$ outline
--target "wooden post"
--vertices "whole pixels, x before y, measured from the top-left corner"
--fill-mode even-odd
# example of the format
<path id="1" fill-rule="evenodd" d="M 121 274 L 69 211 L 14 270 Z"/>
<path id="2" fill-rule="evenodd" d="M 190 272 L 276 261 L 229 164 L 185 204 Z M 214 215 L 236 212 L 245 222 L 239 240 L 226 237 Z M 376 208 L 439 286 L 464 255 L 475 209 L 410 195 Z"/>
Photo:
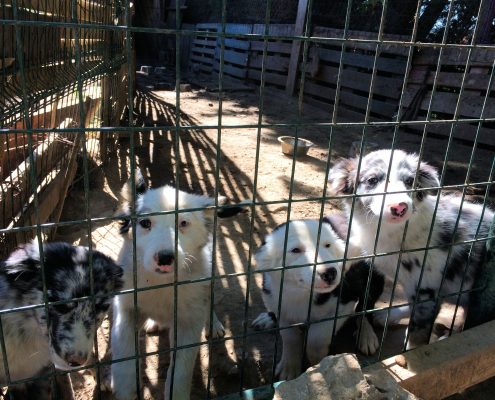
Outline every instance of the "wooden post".
<path id="1" fill-rule="evenodd" d="M 495 376 L 495 338 L 493 334 L 495 327 L 495 320 L 454 335 L 446 339 L 424 346 L 415 349 L 401 355 L 384 360 L 363 369 L 363 373 L 372 373 L 378 370 L 385 371 L 398 382 L 400 386 L 422 399 L 429 400 L 442 399 Z"/>
<path id="2" fill-rule="evenodd" d="M 67 168 L 60 188 L 57 192 L 59 196 L 56 208 L 54 209 L 55 214 L 53 215 L 52 222 L 59 222 L 63 208 L 69 187 L 74 179 L 77 171 L 77 156 L 80 150 L 82 138 L 85 134 L 85 132 L 78 132 L 76 137 L 67 163 Z M 85 117 L 83 123 L 83 128 L 88 127 L 91 120 L 99 106 L 101 99 L 99 98 L 93 101 L 90 97 L 87 97 L 84 104 L 84 113 Z M 57 228 L 56 226 L 51 233 L 52 240 L 55 237 Z"/>
<path id="3" fill-rule="evenodd" d="M 298 39 L 293 41 L 286 86 L 286 93 L 290 95 L 294 93 L 296 79 L 299 61 L 301 50 L 301 43 Z M 294 36 L 302 36 L 304 29 L 306 19 L 308 4 L 308 0 L 299 0 L 298 11 L 297 10 L 296 22 L 294 28 Z"/>

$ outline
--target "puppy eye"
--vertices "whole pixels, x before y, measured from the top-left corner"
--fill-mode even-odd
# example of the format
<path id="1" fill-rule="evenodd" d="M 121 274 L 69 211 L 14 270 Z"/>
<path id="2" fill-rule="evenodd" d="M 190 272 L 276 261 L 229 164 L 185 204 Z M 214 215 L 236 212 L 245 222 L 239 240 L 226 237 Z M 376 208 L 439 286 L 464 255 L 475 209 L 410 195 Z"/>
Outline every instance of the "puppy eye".
<path id="1" fill-rule="evenodd" d="M 324 246 L 326 248 L 330 248 L 331 246 L 331 244 L 329 243 L 325 243 Z"/>
<path id="2" fill-rule="evenodd" d="M 413 177 L 410 177 L 406 178 L 404 182 L 406 186 L 412 187 L 414 182 L 414 178 Z"/>
<path id="3" fill-rule="evenodd" d="M 367 184 L 371 186 L 375 186 L 378 182 L 378 178 L 373 176 L 373 177 L 368 178 L 367 180 Z"/>
<path id="4" fill-rule="evenodd" d="M 146 229 L 150 229 L 151 227 L 151 220 L 149 219 L 143 219 L 139 221 L 139 225 L 143 228 Z"/>
<path id="5" fill-rule="evenodd" d="M 60 314 L 66 314 L 73 310 L 75 307 L 75 303 L 71 302 L 69 303 L 65 303 L 54 305 L 52 306 L 54 310 L 58 312 Z"/>
<path id="6" fill-rule="evenodd" d="M 300 253 L 303 251 L 301 249 L 296 247 L 297 248 L 293 248 L 291 251 L 291 253 L 297 253 L 295 254 Z"/>
<path id="7" fill-rule="evenodd" d="M 179 224 L 180 228 L 184 228 L 188 226 L 189 226 L 189 222 L 186 220 L 181 220 Z"/>

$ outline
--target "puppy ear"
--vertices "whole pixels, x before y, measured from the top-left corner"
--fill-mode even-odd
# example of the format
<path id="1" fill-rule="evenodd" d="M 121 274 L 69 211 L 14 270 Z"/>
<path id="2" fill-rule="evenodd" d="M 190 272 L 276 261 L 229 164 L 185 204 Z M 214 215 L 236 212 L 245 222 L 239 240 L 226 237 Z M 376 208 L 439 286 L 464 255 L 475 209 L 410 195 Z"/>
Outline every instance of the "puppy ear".
<path id="1" fill-rule="evenodd" d="M 122 218 L 120 230 L 120 234 L 124 234 L 128 232 L 131 226 L 131 222 L 129 218 L 131 213 L 132 195 L 132 182 L 130 178 L 123 186 L 121 190 L 121 195 L 122 201 L 120 209 L 117 211 L 116 216 Z M 134 176 L 135 188 L 136 192 L 136 196 L 140 196 L 146 192 L 148 188 L 146 184 L 145 180 L 140 169 L 136 168 Z"/>
<path id="2" fill-rule="evenodd" d="M 247 209 L 240 204 L 242 203 L 238 203 L 238 204 L 228 206 L 219 210 L 218 210 L 217 214 L 218 218 L 229 218 L 241 213 L 247 212 Z M 228 203 L 228 199 L 227 198 L 223 196 L 219 196 L 219 205 L 224 205 Z"/>
<path id="3" fill-rule="evenodd" d="M 135 188 L 137 196 L 144 194 L 148 188 L 146 184 L 145 180 L 140 169 L 136 168 L 134 176 Z M 124 201 L 131 202 L 132 198 L 132 183 L 131 178 L 122 186 L 121 192 L 121 196 Z"/>
<path id="4" fill-rule="evenodd" d="M 260 247 L 257 250 L 254 256 L 254 257 L 256 264 L 256 268 L 260 270 L 270 268 L 269 257 L 270 250 L 269 248 L 269 244 L 268 244 L 264 241 Z"/>
<path id="5" fill-rule="evenodd" d="M 356 178 L 358 158 L 349 158 L 347 159 L 341 159 L 332 167 L 330 171 L 328 180 L 330 185 L 329 188 L 330 194 L 333 195 L 352 194 L 354 191 L 354 189 Z"/>
<path id="6" fill-rule="evenodd" d="M 432 166 L 425 162 L 421 162 L 419 167 L 418 176 L 418 188 L 425 188 L 436 187 L 440 186 L 439 176 L 436 168 Z M 435 194 L 437 189 L 433 189 L 434 190 L 416 192 L 420 200 L 425 194 Z"/>
<path id="7" fill-rule="evenodd" d="M 30 243 L 22 245 L 10 254 L 6 261 L 3 263 L 5 270 L 8 275 L 18 275 L 18 278 L 25 273 L 37 273 L 40 269 L 40 253 L 38 243 L 36 239 L 35 239 Z"/>
<path id="8" fill-rule="evenodd" d="M 219 209 L 217 212 L 217 218 L 227 218 L 232 217 L 242 212 L 244 212 L 244 208 L 238 205 L 233 205 L 228 207 Z M 205 217 L 211 220 L 213 220 L 215 209 L 213 208 L 208 209 L 204 210 Z M 218 196 L 218 205 L 226 205 L 228 202 L 228 198 L 224 196 Z M 214 198 L 206 198 L 206 203 L 203 207 L 214 207 L 215 203 Z"/>

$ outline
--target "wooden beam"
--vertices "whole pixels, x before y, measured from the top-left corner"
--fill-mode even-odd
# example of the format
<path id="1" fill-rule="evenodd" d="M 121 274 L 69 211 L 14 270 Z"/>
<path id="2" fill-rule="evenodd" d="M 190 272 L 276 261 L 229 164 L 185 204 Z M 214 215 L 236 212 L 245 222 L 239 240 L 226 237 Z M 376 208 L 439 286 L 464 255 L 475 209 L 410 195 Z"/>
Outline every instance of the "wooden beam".
<path id="1" fill-rule="evenodd" d="M 289 68 L 287 79 L 286 88 L 286 93 L 291 96 L 294 92 L 301 49 L 301 42 L 298 40 L 294 40 L 292 46 Z M 302 36 L 304 29 L 306 18 L 308 6 L 308 0 L 299 0 L 298 8 L 294 30 L 294 36 Z"/>
<path id="2" fill-rule="evenodd" d="M 404 388 L 420 398 L 427 400 L 441 399 L 450 396 L 495 376 L 495 337 L 493 333 L 495 329 L 495 320 L 454 335 L 447 339 L 423 346 L 398 356 L 387 359 L 363 369 L 364 374 L 379 370 L 384 370 L 389 374 Z"/>
<path id="3" fill-rule="evenodd" d="M 58 192 L 59 194 L 59 198 L 53 214 L 52 222 L 59 222 L 69 187 L 74 179 L 77 171 L 77 156 L 80 150 L 82 137 L 86 134 L 81 132 L 76 134 L 76 137 L 70 154 L 62 184 L 62 185 Z M 97 112 L 101 99 L 102 98 L 98 98 L 93 101 L 90 97 L 87 97 L 84 106 L 84 115 L 85 115 L 83 127 L 85 128 L 89 127 L 90 122 Z M 56 234 L 57 227 L 55 227 L 52 232 L 51 237 L 54 238 Z"/>

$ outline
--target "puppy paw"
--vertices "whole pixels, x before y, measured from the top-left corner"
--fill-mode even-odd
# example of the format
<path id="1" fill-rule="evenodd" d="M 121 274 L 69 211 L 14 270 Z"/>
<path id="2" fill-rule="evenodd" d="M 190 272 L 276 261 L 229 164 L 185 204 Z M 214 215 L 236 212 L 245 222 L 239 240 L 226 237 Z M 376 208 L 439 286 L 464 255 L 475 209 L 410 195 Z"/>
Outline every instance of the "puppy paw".
<path id="1" fill-rule="evenodd" d="M 165 328 L 155 321 L 151 319 L 147 319 L 144 325 L 144 329 L 147 334 L 157 334 Z"/>
<path id="2" fill-rule="evenodd" d="M 301 373 L 300 360 L 285 360 L 281 359 L 276 368 L 275 374 L 281 381 L 286 380 L 290 380 L 294 379 L 300 375 Z"/>
<path id="3" fill-rule="evenodd" d="M 225 335 L 225 329 L 222 323 L 217 319 L 213 321 L 211 333 L 209 330 L 209 326 L 206 326 L 206 337 L 209 338 L 211 337 L 212 339 L 223 338 Z"/>
<path id="4" fill-rule="evenodd" d="M 409 306 L 405 306 L 397 307 L 391 309 L 388 317 L 388 321 L 386 321 L 387 316 L 388 310 L 379 311 L 373 314 L 373 320 L 374 324 L 379 325 L 377 326 L 385 327 L 385 323 L 387 322 L 388 325 L 399 325 L 402 319 L 408 318 L 410 313 Z"/>
<path id="5" fill-rule="evenodd" d="M 257 318 L 253 321 L 251 325 L 253 329 L 258 331 L 273 328 L 277 326 L 277 322 L 275 314 L 272 312 L 263 312 L 265 313 L 260 313 Z"/>
<path id="6" fill-rule="evenodd" d="M 379 346 L 379 341 L 377 336 L 373 328 L 369 322 L 365 319 L 364 319 L 361 330 L 358 343 L 358 347 L 360 352 L 366 355 L 372 355 L 378 350 Z"/>

